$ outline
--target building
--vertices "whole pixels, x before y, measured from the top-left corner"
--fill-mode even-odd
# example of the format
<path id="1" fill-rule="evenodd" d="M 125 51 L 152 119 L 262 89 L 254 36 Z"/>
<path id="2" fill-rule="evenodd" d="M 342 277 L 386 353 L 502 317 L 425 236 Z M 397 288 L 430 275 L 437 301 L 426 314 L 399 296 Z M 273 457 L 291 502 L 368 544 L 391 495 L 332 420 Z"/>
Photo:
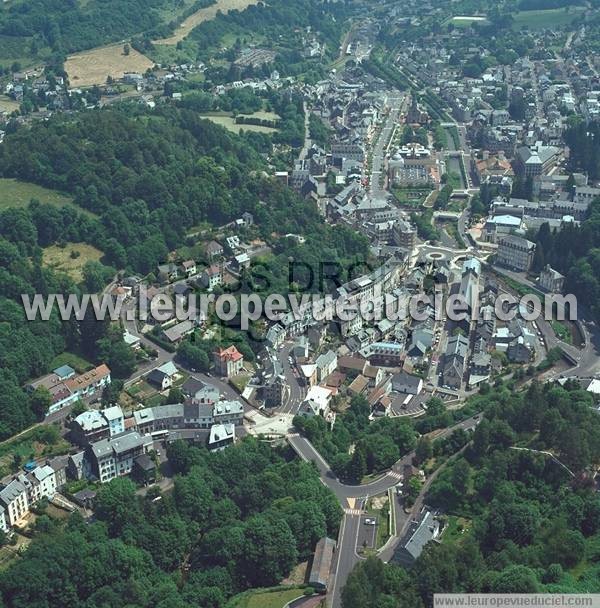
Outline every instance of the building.
<path id="1" fill-rule="evenodd" d="M 242 371 L 244 361 L 243 356 L 234 345 L 232 345 L 225 349 L 219 348 L 213 355 L 217 375 L 229 378 L 238 374 Z"/>
<path id="2" fill-rule="evenodd" d="M 496 264 L 518 271 L 528 271 L 532 264 L 535 251 L 535 243 L 523 238 L 511 235 L 507 235 L 500 240 L 496 257 Z"/>
<path id="3" fill-rule="evenodd" d="M 552 293 L 561 293 L 563 290 L 565 277 L 560 273 L 552 268 L 548 265 L 546 265 L 539 275 L 539 286 L 546 291 Z"/>
<path id="4" fill-rule="evenodd" d="M 308 391 L 307 394 L 298 411 L 299 415 L 311 417 L 319 415 L 326 419 L 329 412 L 329 403 L 332 393 L 330 389 L 319 386 L 311 386 Z"/>
<path id="5" fill-rule="evenodd" d="M 187 260 L 182 263 L 182 271 L 184 276 L 188 278 L 195 275 L 197 272 L 197 268 L 195 260 Z"/>
<path id="6" fill-rule="evenodd" d="M 190 376 L 183 384 L 181 387 L 181 392 L 186 399 L 193 399 L 195 402 L 203 404 L 213 404 L 219 400 L 220 396 L 219 390 L 215 387 L 197 378 Z"/>
<path id="7" fill-rule="evenodd" d="M 335 352 L 330 350 L 323 354 L 319 355 L 315 361 L 315 363 L 317 370 L 317 382 L 321 382 L 337 369 L 337 356 Z"/>
<path id="8" fill-rule="evenodd" d="M 422 391 L 423 385 L 423 379 L 417 376 L 412 375 L 405 372 L 400 372 L 392 377 L 392 389 L 397 392 L 414 395 L 418 395 Z"/>
<path id="9" fill-rule="evenodd" d="M 140 435 L 138 431 L 130 431 L 117 436 L 102 440 L 89 446 L 86 454 L 91 464 L 91 470 L 93 474 L 101 483 L 105 483 L 117 477 L 127 475 L 132 471 L 135 457 L 145 453 L 152 444 L 152 438 Z"/>
<path id="10" fill-rule="evenodd" d="M 424 510 L 417 519 L 412 521 L 407 532 L 399 544 L 392 558 L 392 562 L 406 568 L 410 568 L 421 554 L 427 543 L 438 538 L 440 531 L 439 523 L 429 510 Z"/>
<path id="11" fill-rule="evenodd" d="M 560 158 L 560 149 L 553 146 L 544 146 L 541 142 L 537 142 L 532 147 L 524 146 L 517 149 L 516 158 L 516 169 L 523 177 L 534 177 L 548 174 L 553 167 L 557 164 Z"/>
<path id="12" fill-rule="evenodd" d="M 208 449 L 212 451 L 220 451 L 231 445 L 235 442 L 235 425 L 231 423 L 227 423 L 225 424 L 216 424 L 211 427 L 207 445 Z"/>
<path id="13" fill-rule="evenodd" d="M 171 387 L 178 373 L 178 371 L 175 365 L 172 361 L 168 361 L 161 366 L 152 370 L 147 376 L 147 380 L 161 390 L 165 390 Z"/>
<path id="14" fill-rule="evenodd" d="M 316 590 L 320 592 L 326 592 L 329 586 L 331 570 L 336 546 L 336 542 L 328 537 L 324 537 L 317 542 L 309 575 L 308 584 Z"/>
<path id="15" fill-rule="evenodd" d="M 12 480 L 0 490 L 0 505 L 4 508 L 6 523 L 11 527 L 19 523 L 29 511 L 29 502 L 26 488 L 19 480 Z"/>
<path id="16" fill-rule="evenodd" d="M 410 252 L 415 250 L 417 239 L 417 233 L 415 228 L 408 222 L 402 219 L 396 220 L 392 229 L 392 237 L 394 244 L 405 249 Z"/>
<path id="17" fill-rule="evenodd" d="M 48 465 L 38 466 L 28 473 L 19 475 L 17 480 L 26 488 L 28 501 L 30 505 L 35 503 L 44 498 L 52 498 L 57 492 L 56 476 L 52 467 Z"/>
<path id="18" fill-rule="evenodd" d="M 110 368 L 103 364 L 79 376 L 71 366 L 65 365 L 57 368 L 50 373 L 33 381 L 26 386 L 26 390 L 31 393 L 38 388 L 44 388 L 48 390 L 51 396 L 51 403 L 46 415 L 53 413 L 73 403 L 79 399 L 91 399 L 111 383 Z"/>
<path id="19" fill-rule="evenodd" d="M 223 255 L 224 251 L 222 246 L 216 241 L 212 240 L 207 244 L 206 249 L 206 254 L 209 259 L 214 259 L 219 257 Z"/>
<path id="20" fill-rule="evenodd" d="M 213 264 L 207 268 L 201 273 L 200 278 L 200 284 L 210 291 L 214 289 L 214 288 L 223 284 L 224 275 L 223 274 L 223 268 L 221 264 Z"/>
<path id="21" fill-rule="evenodd" d="M 469 344 L 468 339 L 461 334 L 449 337 L 446 349 L 442 374 L 443 381 L 442 385 L 459 390 L 462 384 Z"/>
<path id="22" fill-rule="evenodd" d="M 85 446 L 91 443 L 107 438 L 110 434 L 108 422 L 99 410 L 89 410 L 81 413 L 71 422 L 70 429 L 71 437 L 74 442 L 81 446 Z"/>

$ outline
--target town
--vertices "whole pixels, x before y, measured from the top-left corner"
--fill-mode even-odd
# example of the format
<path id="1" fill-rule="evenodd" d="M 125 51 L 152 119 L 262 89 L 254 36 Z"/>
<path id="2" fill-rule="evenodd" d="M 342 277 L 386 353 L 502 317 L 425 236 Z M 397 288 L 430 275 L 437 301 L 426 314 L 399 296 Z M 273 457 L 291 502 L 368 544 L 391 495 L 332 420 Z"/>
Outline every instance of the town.
<path id="1" fill-rule="evenodd" d="M 29 182 L 41 191 L 24 204 L 36 235 L 15 215 L 0 216 L 7 300 L 24 286 L 95 292 L 119 304 L 120 316 L 109 323 L 78 316 L 50 356 L 10 378 L 33 412 L 27 421 L 2 435 L 0 514 L 4 559 L 16 564 L 36 542 L 43 513 L 79 514 L 90 525 L 105 512 L 109 490 L 126 477 L 137 504 L 169 506 L 183 481 L 196 475 L 242 519 L 263 511 L 228 486 L 225 462 L 242 458 L 276 468 L 259 450 L 267 448 L 279 468 L 304 464 L 333 499 L 339 520 L 322 526 L 275 575 L 235 583 L 213 607 L 226 607 L 226 596 L 275 586 L 293 606 L 360 607 L 361 575 L 380 597 L 388 593 L 368 568 L 395 567 L 418 573 L 434 551 L 463 551 L 473 535 L 497 580 L 459 585 L 446 591 L 513 592 L 499 582 L 512 561 L 529 570 L 535 582 L 523 589 L 556 592 L 576 568 L 591 568 L 596 524 L 576 533 L 582 538 L 572 562 L 516 557 L 526 544 L 550 554 L 548 523 L 567 535 L 564 513 L 541 516 L 540 499 L 487 488 L 483 480 L 507 471 L 498 485 L 526 485 L 538 474 L 548 493 L 572 492 L 578 501 L 597 501 L 599 456 L 596 419 L 600 408 L 600 334 L 597 329 L 598 247 L 600 77 L 595 53 L 597 9 L 588 5 L 499 11 L 487 3 L 469 16 L 448 5 L 360 2 L 341 7 L 311 6 L 323 21 L 286 25 L 278 2 L 218 14 L 214 22 L 237 33 L 235 44 L 203 24 L 209 43 L 192 53 L 193 32 L 167 52 L 160 39 L 136 37 L 113 46 L 125 66 L 140 54 L 145 70 L 108 69 L 86 82 L 74 53 L 58 74 L 41 65 L 13 65 L 0 79 L 0 190 Z M 195 309 L 189 296 L 296 295 L 305 292 L 323 298 L 294 310 L 285 307 L 278 319 L 253 318 L 243 330 L 239 314 L 223 321 L 215 306 Z M 424 302 L 408 315 L 336 317 L 327 314 L 340 301 L 362 311 L 381 300 L 404 308 L 422 296 L 444 304 L 459 298 L 466 313 L 457 321 Z M 537 533 L 525 534 L 506 514 L 503 551 L 492 543 L 491 501 L 494 505 L 532 503 Z M 204 568 L 232 568 L 238 554 L 213 559 L 202 544 L 165 570 L 195 575 Z M 59 204 L 61 219 L 39 209 L 60 182 L 70 199 Z M 88 157 L 88 126 L 113 143 L 106 148 Z M 17 167 L 19 152 L 47 135 L 49 158 L 36 149 Z M 264 13 L 275 23 L 244 37 L 243 16 L 257 24 Z M 36 267 L 21 277 L 16 258 L 26 255 Z M 291 496 L 263 489 L 277 507 Z M 144 128 L 165 147 L 141 144 Z M 77 146 L 62 161 L 64 138 Z M 249 35 L 273 27 L 278 37 Z M 551 304 L 533 316 L 533 301 Z M 83 245 L 98 255 L 82 262 Z M 287 577 L 299 563 L 304 564 L 293 583 Z M 598 591 L 577 578 L 580 592 Z M 507 566 L 490 566 L 500 554 Z M 507 460 L 493 464 L 501 449 Z M 578 416 L 567 412 L 572 399 Z"/>

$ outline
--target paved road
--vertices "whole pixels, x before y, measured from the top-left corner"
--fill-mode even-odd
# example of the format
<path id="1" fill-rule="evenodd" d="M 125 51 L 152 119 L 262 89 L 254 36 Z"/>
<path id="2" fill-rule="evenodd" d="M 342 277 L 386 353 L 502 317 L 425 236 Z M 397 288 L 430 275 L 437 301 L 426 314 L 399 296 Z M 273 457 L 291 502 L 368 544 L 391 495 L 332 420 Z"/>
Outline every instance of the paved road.
<path id="1" fill-rule="evenodd" d="M 293 414 L 297 413 L 300 405 L 304 399 L 306 391 L 305 387 L 301 385 L 298 378 L 294 373 L 293 369 L 289 362 L 290 353 L 293 347 L 293 342 L 289 342 L 284 344 L 277 354 L 277 358 L 282 367 L 286 384 L 286 390 L 282 405 L 277 410 L 282 413 Z"/>
<path id="2" fill-rule="evenodd" d="M 369 190 L 370 198 L 375 199 L 386 198 L 388 193 L 384 185 L 385 180 L 383 176 L 385 169 L 385 161 L 386 149 L 401 111 L 406 102 L 406 96 L 400 96 L 390 97 L 390 111 L 379 136 L 372 150 L 372 158 Z"/>
<path id="3" fill-rule="evenodd" d="M 341 591 L 352 569 L 360 558 L 356 551 L 361 523 L 362 509 L 366 497 L 384 493 L 398 484 L 401 479 L 404 465 L 412 463 L 415 453 L 411 452 L 395 463 L 389 471 L 374 481 L 363 485 L 350 485 L 342 483 L 331 470 L 328 464 L 309 441 L 299 435 L 289 435 L 288 442 L 303 460 L 314 462 L 319 472 L 322 483 L 332 490 L 344 510 L 344 514 L 338 538 L 338 546 L 330 597 L 331 607 L 337 608 L 341 607 Z M 410 514 L 404 513 L 403 509 L 396 508 L 397 521 L 395 535 L 400 538 L 412 515 L 423 503 L 425 494 L 436 475 L 432 475 L 425 484 Z M 437 437 L 445 437 L 460 428 L 465 429 L 474 428 L 477 422 L 478 415 L 465 420 L 439 433 Z M 388 561 L 393 553 L 398 540 L 389 543 L 380 555 L 381 560 Z"/>

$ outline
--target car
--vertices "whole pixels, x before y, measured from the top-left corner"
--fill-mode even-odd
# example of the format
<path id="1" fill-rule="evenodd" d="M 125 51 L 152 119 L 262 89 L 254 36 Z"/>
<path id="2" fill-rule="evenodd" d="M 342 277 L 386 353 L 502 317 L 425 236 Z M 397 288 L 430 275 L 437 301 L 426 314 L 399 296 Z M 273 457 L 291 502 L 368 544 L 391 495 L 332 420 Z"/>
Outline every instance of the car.
<path id="1" fill-rule="evenodd" d="M 476 416 L 473 416 L 474 421 L 475 420 L 479 420 L 480 416 L 478 415 L 474 415 Z"/>
<path id="2" fill-rule="evenodd" d="M 376 525 L 376 520 L 371 518 L 365 518 L 363 523 L 366 525 Z"/>

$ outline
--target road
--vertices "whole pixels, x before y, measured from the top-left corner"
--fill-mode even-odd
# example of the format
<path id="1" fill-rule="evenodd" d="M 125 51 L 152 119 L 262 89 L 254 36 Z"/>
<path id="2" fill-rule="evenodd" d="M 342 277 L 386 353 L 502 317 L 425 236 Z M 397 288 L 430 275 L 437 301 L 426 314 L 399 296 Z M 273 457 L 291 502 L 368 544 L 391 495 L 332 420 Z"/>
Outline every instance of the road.
<path id="1" fill-rule="evenodd" d="M 289 342 L 284 344 L 276 356 L 283 370 L 286 384 L 286 390 L 282 405 L 278 409 L 279 412 L 289 414 L 296 414 L 304 398 L 306 391 L 305 387 L 301 385 L 298 378 L 294 373 L 293 369 L 289 362 L 290 353 L 293 347 L 293 342 Z"/>
<path id="2" fill-rule="evenodd" d="M 341 592 L 351 571 L 360 558 L 356 551 L 363 514 L 362 510 L 367 496 L 381 495 L 397 485 L 403 477 L 403 466 L 412 463 L 415 454 L 412 452 L 404 456 L 392 466 L 390 470 L 379 478 L 367 484 L 361 485 L 350 485 L 342 483 L 331 470 L 328 464 L 308 440 L 296 434 L 288 435 L 288 442 L 303 460 L 313 462 L 318 469 L 321 481 L 334 493 L 343 509 L 344 514 L 338 538 L 338 545 L 331 588 L 330 601 L 332 608 L 341 607 Z M 395 509 L 396 521 L 395 540 L 388 543 L 379 557 L 385 561 L 389 561 L 397 543 L 413 514 L 422 506 L 425 495 L 429 486 L 435 478 L 436 473 L 427 480 L 410 514 L 406 514 L 403 509 Z M 442 431 L 436 437 L 445 437 L 460 428 L 469 429 L 476 425 L 478 416 L 474 416 Z"/>
<path id="3" fill-rule="evenodd" d="M 372 149 L 371 175 L 370 176 L 369 192 L 371 199 L 375 200 L 388 197 L 388 193 L 384 186 L 385 179 L 383 175 L 385 168 L 385 159 L 387 148 L 395 126 L 399 118 L 400 112 L 405 105 L 407 100 L 405 96 L 390 97 L 390 110 L 377 140 Z"/>

